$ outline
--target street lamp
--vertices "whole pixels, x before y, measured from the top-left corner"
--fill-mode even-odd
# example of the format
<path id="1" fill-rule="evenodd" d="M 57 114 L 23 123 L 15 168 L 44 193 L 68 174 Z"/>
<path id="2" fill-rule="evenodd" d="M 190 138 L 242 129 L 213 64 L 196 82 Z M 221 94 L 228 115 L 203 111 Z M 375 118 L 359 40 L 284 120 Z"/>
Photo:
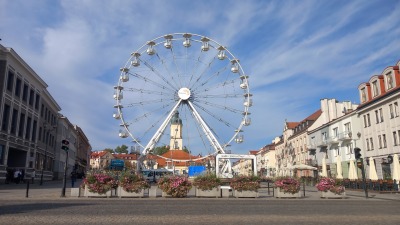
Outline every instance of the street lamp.
<path id="1" fill-rule="evenodd" d="M 46 166 L 47 162 L 47 154 L 48 138 L 49 136 L 51 131 L 53 131 L 56 127 L 57 126 L 53 126 L 49 127 L 51 128 L 50 130 L 47 124 L 44 125 L 45 141 L 45 156 L 44 161 L 42 167 L 40 182 L 40 186 L 41 185 L 43 184 L 43 180 L 44 168 Z"/>

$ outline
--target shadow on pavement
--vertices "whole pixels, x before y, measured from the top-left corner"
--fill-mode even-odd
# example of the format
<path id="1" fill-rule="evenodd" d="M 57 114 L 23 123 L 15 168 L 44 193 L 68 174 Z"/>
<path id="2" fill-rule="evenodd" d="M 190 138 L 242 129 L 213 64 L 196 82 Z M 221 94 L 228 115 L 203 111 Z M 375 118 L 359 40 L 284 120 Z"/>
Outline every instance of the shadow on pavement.
<path id="1" fill-rule="evenodd" d="M 33 211 L 41 210 L 45 210 L 59 208 L 71 207 L 80 206 L 86 206 L 91 205 L 93 204 L 85 203 L 33 203 L 31 204 L 16 204 L 4 205 L 0 206 L 0 215 L 15 214 L 25 213 Z"/>

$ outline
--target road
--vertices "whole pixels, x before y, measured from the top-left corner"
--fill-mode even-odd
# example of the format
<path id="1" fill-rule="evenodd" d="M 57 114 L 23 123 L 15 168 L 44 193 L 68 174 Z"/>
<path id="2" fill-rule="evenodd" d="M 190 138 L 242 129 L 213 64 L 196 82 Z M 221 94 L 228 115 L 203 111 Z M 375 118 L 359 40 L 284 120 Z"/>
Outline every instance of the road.
<path id="1" fill-rule="evenodd" d="M 265 189 L 260 189 L 260 198 L 252 199 L 220 198 L 195 198 L 193 191 L 189 193 L 189 197 L 181 199 L 159 197 L 155 198 L 130 199 L 108 198 L 100 198 L 70 197 L 71 189 L 67 188 L 67 197 L 60 198 L 62 182 L 58 181 L 45 182 L 42 186 L 36 183 L 30 186 L 29 197 L 26 199 L 26 190 L 27 184 L 0 184 L 0 225 L 76 225 L 83 224 L 87 225 L 162 224 L 186 225 L 209 224 L 225 225 L 246 224 L 350 224 L 398 224 L 400 220 L 399 210 L 400 206 L 400 193 L 384 194 L 373 192 L 369 193 L 369 198 L 365 198 L 365 192 L 346 190 L 346 199 L 321 199 L 315 187 L 306 187 L 305 196 L 298 199 L 276 199 Z"/>
<path id="2" fill-rule="evenodd" d="M 222 224 L 330 224 L 397 224 L 400 220 L 399 208 L 400 202 L 391 200 L 354 200 L 348 199 L 332 200 L 296 200 L 267 198 L 259 199 L 199 199 L 195 198 L 177 199 L 163 198 L 151 199 L 147 198 L 141 199 L 92 199 L 80 198 L 78 199 L 40 200 L 32 200 L 0 201 L 0 224 L 4 225 L 57 224 L 78 224 L 95 225 L 127 224 Z"/>

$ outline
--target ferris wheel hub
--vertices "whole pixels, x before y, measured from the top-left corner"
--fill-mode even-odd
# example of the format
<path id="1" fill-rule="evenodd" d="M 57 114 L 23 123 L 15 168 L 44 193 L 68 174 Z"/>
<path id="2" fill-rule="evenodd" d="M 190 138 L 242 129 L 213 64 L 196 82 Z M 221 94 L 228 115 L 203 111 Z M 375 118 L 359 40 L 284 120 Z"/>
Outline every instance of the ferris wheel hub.
<path id="1" fill-rule="evenodd" d="M 180 99 L 185 100 L 189 99 L 191 95 L 191 92 L 188 88 L 184 87 L 182 88 L 178 91 L 178 95 Z"/>

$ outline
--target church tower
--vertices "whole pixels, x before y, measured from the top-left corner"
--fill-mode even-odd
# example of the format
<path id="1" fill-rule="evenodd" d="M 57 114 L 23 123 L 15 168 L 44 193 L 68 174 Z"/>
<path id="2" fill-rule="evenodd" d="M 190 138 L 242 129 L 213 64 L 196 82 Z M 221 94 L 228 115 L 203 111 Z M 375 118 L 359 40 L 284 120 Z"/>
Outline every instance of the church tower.
<path id="1" fill-rule="evenodd" d="M 182 135 L 182 121 L 179 116 L 179 112 L 177 110 L 174 115 L 171 119 L 170 134 L 171 134 L 170 145 L 170 149 L 173 150 L 183 150 Z"/>

